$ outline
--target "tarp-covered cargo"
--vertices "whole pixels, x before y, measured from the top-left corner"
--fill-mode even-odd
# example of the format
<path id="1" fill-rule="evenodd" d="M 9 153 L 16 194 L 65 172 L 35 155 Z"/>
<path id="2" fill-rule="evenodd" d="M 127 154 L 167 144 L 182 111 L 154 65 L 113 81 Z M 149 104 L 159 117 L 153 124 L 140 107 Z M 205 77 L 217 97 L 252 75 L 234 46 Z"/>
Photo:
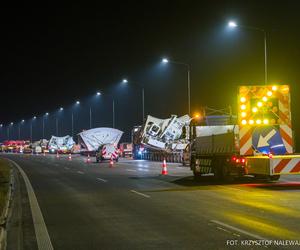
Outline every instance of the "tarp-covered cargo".
<path id="1" fill-rule="evenodd" d="M 171 151 L 182 150 L 188 145 L 187 132 L 187 127 L 192 119 L 187 115 L 182 116 L 178 118 L 176 115 L 172 115 L 171 118 L 165 119 L 161 119 L 148 115 L 144 128 L 142 136 L 142 144 L 155 149 L 167 151 Z"/>
<path id="2" fill-rule="evenodd" d="M 84 131 L 78 134 L 78 141 L 81 146 L 83 150 L 81 151 L 88 151 L 90 152 L 98 150 L 99 146 L 106 144 L 112 144 L 117 145 L 123 133 L 123 132 L 117 129 L 111 128 L 101 127 L 103 128 L 96 128 Z"/>
<path id="3" fill-rule="evenodd" d="M 238 152 L 239 145 L 238 144 L 238 134 L 239 130 L 238 126 L 232 125 L 226 125 L 222 126 L 196 126 L 196 137 L 193 146 L 195 150 L 198 154 L 216 154 L 233 153 Z"/>
<path id="4" fill-rule="evenodd" d="M 60 150 L 65 151 L 71 151 L 75 143 L 72 137 L 68 135 L 63 137 L 52 136 L 49 142 L 48 147 L 49 150 L 60 151 Z"/>

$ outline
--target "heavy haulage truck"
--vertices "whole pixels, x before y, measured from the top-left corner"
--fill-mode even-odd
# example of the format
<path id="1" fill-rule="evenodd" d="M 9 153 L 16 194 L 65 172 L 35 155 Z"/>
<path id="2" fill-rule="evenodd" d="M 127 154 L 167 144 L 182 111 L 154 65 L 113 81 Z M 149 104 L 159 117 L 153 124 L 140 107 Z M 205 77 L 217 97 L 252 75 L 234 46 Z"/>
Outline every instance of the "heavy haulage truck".
<path id="1" fill-rule="evenodd" d="M 236 124 L 229 125 L 207 126 L 201 126 L 191 123 L 190 134 L 191 141 L 190 145 L 190 167 L 193 172 L 196 179 L 200 179 L 203 175 L 213 175 L 216 179 L 221 180 L 247 175 L 270 180 L 278 180 L 282 174 L 300 174 L 300 155 L 294 154 L 293 135 L 291 122 L 290 99 L 290 90 L 288 85 L 262 85 L 258 86 L 240 86 L 238 92 L 238 115 Z"/>

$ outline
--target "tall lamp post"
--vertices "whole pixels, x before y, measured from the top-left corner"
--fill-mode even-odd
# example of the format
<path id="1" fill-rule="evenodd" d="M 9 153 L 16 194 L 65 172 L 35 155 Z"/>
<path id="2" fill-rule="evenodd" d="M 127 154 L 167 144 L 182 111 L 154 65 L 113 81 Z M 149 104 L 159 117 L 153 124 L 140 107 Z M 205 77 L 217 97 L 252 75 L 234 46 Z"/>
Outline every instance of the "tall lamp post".
<path id="1" fill-rule="evenodd" d="M 144 87 L 142 87 L 141 92 L 142 108 L 142 122 L 144 122 L 145 118 L 145 91 Z M 123 84 L 127 84 L 128 82 L 128 80 L 127 79 L 123 79 L 122 82 Z"/>
<path id="2" fill-rule="evenodd" d="M 2 135 L 3 124 L 0 124 L 1 133 Z"/>
<path id="3" fill-rule="evenodd" d="M 264 37 L 264 72 L 265 84 L 269 83 L 268 82 L 268 75 L 267 68 L 268 70 L 267 63 L 267 34 L 265 30 L 261 28 L 250 26 L 239 25 L 235 22 L 233 21 L 229 21 L 228 23 L 228 27 L 233 28 L 240 28 L 257 31 L 262 32 Z"/>
<path id="4" fill-rule="evenodd" d="M 93 126 L 92 111 L 92 106 L 90 104 L 89 115 L 89 120 L 90 130 Z M 96 92 L 96 97 L 98 97 L 102 94 L 99 92 L 100 91 Z"/>
<path id="5" fill-rule="evenodd" d="M 24 120 L 23 120 L 19 123 L 18 128 L 18 138 L 20 141 L 21 137 L 21 125 L 26 121 Z"/>
<path id="6" fill-rule="evenodd" d="M 7 136 L 9 141 L 10 137 L 10 127 L 14 128 L 13 127 L 14 123 L 12 121 L 7 128 Z"/>
<path id="7" fill-rule="evenodd" d="M 185 67 L 186 67 L 187 71 L 187 88 L 188 104 L 188 114 L 191 115 L 191 93 L 190 78 L 190 74 L 191 68 L 189 64 L 184 62 L 179 61 L 175 61 L 167 59 L 168 58 L 163 58 L 162 61 L 163 64 L 171 63 L 174 64 L 181 65 Z"/>
<path id="8" fill-rule="evenodd" d="M 58 121 L 59 123 L 58 118 L 58 112 L 56 115 L 56 136 L 59 136 L 58 127 Z M 62 112 L 64 110 L 63 107 L 59 107 L 61 108 L 57 111 L 59 112 Z"/>
<path id="9" fill-rule="evenodd" d="M 42 124 L 42 136 L 43 138 L 41 139 L 45 139 L 45 117 L 48 117 L 49 115 L 49 113 L 47 112 L 43 115 Z"/>
<path id="10" fill-rule="evenodd" d="M 72 136 L 73 138 L 74 132 L 74 112 L 72 109 L 71 120 L 71 124 Z M 80 103 L 80 101 L 76 101 L 75 105 L 78 106 Z"/>
<path id="11" fill-rule="evenodd" d="M 30 140 L 32 144 L 33 141 L 33 121 L 36 120 L 36 116 L 35 116 L 31 119 L 30 128 Z"/>

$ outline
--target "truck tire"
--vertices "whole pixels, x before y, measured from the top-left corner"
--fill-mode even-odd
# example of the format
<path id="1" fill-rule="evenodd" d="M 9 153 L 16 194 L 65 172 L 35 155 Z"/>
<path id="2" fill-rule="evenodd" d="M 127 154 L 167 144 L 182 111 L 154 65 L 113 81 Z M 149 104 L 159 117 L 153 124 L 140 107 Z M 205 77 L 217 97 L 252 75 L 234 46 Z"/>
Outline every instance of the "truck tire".
<path id="1" fill-rule="evenodd" d="M 200 176 L 202 175 L 194 170 L 193 172 L 194 176 L 194 180 L 196 181 L 200 181 L 202 176 Z"/>
<path id="2" fill-rule="evenodd" d="M 272 175 L 271 177 L 270 175 L 268 179 L 271 181 L 278 181 L 280 179 L 280 175 Z"/>

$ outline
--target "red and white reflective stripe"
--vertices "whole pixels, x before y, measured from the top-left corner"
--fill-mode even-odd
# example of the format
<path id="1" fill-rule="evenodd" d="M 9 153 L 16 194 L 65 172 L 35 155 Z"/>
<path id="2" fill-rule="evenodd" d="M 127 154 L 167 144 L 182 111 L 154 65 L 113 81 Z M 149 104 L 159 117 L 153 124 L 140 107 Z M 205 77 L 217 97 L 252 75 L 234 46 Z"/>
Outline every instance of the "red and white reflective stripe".
<path id="1" fill-rule="evenodd" d="M 115 158 L 117 158 L 117 154 L 118 155 L 116 150 L 113 154 L 112 152 L 112 156 Z"/>
<path id="2" fill-rule="evenodd" d="M 300 173 L 300 157 L 298 158 L 294 158 L 276 159 L 271 159 L 271 170 L 273 174 L 281 174 L 296 173 Z"/>
<path id="3" fill-rule="evenodd" d="M 106 154 L 106 150 L 102 150 L 102 155 L 105 155 Z"/>
<path id="4" fill-rule="evenodd" d="M 250 126 L 240 126 L 239 135 L 240 151 L 240 155 L 251 155 L 253 154 L 252 143 L 252 132 L 253 128 Z"/>
<path id="5" fill-rule="evenodd" d="M 292 131 L 291 127 L 288 125 L 280 125 L 280 134 L 282 138 L 284 145 L 286 149 L 289 154 L 293 153 L 293 146 Z"/>

